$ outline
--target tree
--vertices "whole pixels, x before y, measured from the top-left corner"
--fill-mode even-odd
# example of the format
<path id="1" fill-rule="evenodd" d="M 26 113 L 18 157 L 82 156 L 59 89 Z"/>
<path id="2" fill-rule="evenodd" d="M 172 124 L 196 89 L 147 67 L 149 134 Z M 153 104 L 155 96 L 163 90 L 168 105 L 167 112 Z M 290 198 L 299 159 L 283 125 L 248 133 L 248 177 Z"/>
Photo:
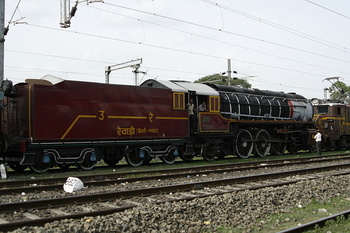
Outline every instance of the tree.
<path id="1" fill-rule="evenodd" d="M 206 83 L 204 82 L 210 83 L 226 85 L 228 85 L 228 76 L 224 76 L 220 74 L 213 74 L 201 78 L 193 82 L 198 83 Z M 236 78 L 231 78 L 231 82 L 229 83 L 233 86 L 236 86 L 244 88 L 251 88 L 251 84 L 246 81 L 247 80 Z"/>
<path id="2" fill-rule="evenodd" d="M 330 96 L 330 100 L 338 100 L 345 103 L 350 103 L 350 86 L 347 86 L 344 82 L 338 81 L 336 83 L 335 81 L 329 89 Z"/>

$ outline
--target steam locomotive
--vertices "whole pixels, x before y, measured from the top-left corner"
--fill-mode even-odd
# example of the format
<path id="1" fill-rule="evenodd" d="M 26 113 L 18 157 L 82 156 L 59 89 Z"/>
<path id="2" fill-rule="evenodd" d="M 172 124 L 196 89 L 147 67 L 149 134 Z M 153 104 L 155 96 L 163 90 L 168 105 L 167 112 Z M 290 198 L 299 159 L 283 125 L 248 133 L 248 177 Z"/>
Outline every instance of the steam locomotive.
<path id="1" fill-rule="evenodd" d="M 37 172 L 44 172 L 54 166 L 65 168 L 75 164 L 85 170 L 91 170 L 98 161 L 102 160 L 110 166 L 115 166 L 123 157 L 131 167 L 149 163 L 153 158 L 159 158 L 169 165 L 179 157 L 186 161 L 191 161 L 194 156 L 200 155 L 206 160 L 210 161 L 217 157 L 221 158 L 233 154 L 243 158 L 253 155 L 264 156 L 271 154 L 282 154 L 287 150 L 293 153 L 301 150 L 314 148 L 313 136 L 316 130 L 312 105 L 309 100 L 297 94 L 249 89 L 221 85 L 193 83 L 184 81 L 175 81 L 147 80 L 139 86 L 133 86 L 62 80 L 51 76 L 38 80 L 32 79 L 12 86 L 12 82 L 5 80 L 2 85 L 4 96 L 2 100 L 0 145 L 1 151 L 1 159 L 18 172 L 28 167 Z M 194 99 L 195 107 L 194 115 L 189 116 L 187 105 L 190 99 Z M 207 102 L 207 111 L 198 111 L 198 103 Z"/>

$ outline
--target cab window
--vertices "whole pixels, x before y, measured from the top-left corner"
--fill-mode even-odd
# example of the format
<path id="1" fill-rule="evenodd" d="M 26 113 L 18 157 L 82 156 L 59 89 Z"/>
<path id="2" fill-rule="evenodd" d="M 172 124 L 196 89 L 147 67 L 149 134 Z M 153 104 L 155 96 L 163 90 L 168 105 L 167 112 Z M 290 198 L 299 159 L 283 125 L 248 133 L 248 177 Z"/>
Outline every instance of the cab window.
<path id="1" fill-rule="evenodd" d="M 210 96 L 210 101 L 209 108 L 210 112 L 219 112 L 220 108 L 219 100 L 219 96 Z"/>
<path id="2" fill-rule="evenodd" d="M 320 114 L 328 114 L 329 112 L 329 106 L 327 105 L 319 105 L 321 106 L 317 106 L 317 113 Z"/>
<path id="3" fill-rule="evenodd" d="M 173 109 L 185 109 L 185 93 L 175 93 L 177 92 L 173 93 Z"/>

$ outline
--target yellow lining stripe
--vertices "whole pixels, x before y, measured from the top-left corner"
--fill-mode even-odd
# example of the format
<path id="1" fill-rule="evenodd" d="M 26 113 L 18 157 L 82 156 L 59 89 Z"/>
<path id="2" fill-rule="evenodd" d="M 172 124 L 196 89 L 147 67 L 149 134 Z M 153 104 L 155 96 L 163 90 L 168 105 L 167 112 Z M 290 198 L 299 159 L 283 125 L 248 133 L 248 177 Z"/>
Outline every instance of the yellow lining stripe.
<path id="1" fill-rule="evenodd" d="M 156 119 L 160 119 L 160 120 L 164 119 L 168 119 L 181 120 L 188 120 L 188 117 L 156 117 Z"/>
<path id="2" fill-rule="evenodd" d="M 97 116 L 95 115 L 78 115 L 76 118 L 67 130 L 63 135 L 61 138 L 62 139 L 64 139 L 66 136 L 74 126 L 80 118 L 97 118 Z"/>
<path id="3" fill-rule="evenodd" d="M 129 116 L 108 116 L 108 118 L 115 119 L 147 119 L 147 117 L 143 117 Z"/>

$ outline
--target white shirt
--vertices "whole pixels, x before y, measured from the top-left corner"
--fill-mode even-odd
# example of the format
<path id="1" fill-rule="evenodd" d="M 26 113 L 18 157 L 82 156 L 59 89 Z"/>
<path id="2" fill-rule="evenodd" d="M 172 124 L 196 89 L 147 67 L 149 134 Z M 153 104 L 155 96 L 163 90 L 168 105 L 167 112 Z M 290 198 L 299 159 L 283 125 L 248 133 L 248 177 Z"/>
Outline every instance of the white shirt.
<path id="1" fill-rule="evenodd" d="M 322 141 L 322 136 L 320 132 L 316 132 L 318 133 L 314 136 L 315 141 L 318 142 Z"/>
<path id="2" fill-rule="evenodd" d="M 188 103 L 188 114 L 190 115 L 194 115 L 194 104 L 192 103 Z"/>

